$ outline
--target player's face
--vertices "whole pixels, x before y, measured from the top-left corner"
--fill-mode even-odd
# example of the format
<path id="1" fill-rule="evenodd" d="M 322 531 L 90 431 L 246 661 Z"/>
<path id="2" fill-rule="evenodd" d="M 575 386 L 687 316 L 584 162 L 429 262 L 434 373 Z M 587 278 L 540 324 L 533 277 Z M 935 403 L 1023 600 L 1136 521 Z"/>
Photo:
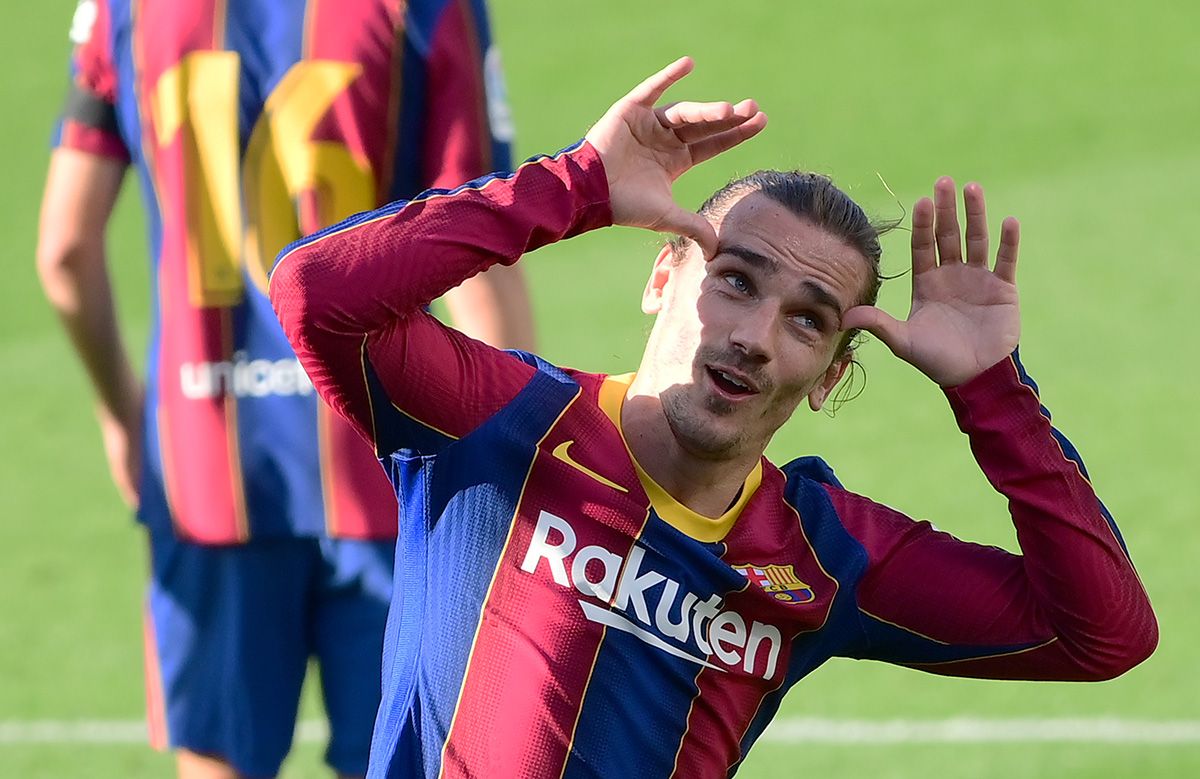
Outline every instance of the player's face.
<path id="1" fill-rule="evenodd" d="M 805 398 L 814 410 L 820 409 L 849 364 L 849 356 L 839 356 L 842 314 L 859 302 L 868 284 L 869 262 L 853 247 L 760 193 L 750 193 L 737 202 L 718 223 L 719 253 L 706 263 L 695 244 L 678 263 L 667 248 L 659 257 L 642 302 L 644 310 L 658 315 L 639 374 L 649 371 L 675 439 L 688 451 L 707 460 L 760 454 L 776 431 Z"/>

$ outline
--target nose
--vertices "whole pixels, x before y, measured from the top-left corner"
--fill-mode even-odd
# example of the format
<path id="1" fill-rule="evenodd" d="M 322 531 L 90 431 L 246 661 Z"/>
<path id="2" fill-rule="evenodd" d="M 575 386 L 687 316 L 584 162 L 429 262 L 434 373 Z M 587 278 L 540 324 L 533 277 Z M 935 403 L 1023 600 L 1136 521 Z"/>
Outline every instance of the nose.
<path id="1" fill-rule="evenodd" d="M 743 311 L 744 315 L 737 318 L 731 331 L 730 340 L 731 344 L 751 360 L 758 363 L 766 363 L 771 359 L 773 342 L 775 331 L 776 318 L 769 306 L 759 305 L 748 311 Z"/>

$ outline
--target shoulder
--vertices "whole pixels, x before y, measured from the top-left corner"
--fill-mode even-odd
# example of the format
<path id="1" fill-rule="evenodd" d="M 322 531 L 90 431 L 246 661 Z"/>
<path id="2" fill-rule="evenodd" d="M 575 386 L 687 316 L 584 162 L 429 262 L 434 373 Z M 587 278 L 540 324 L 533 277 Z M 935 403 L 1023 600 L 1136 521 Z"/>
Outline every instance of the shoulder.
<path id="1" fill-rule="evenodd" d="M 780 468 L 789 484 L 795 483 L 799 484 L 807 483 L 811 486 L 820 485 L 830 485 L 840 488 L 841 484 L 830 465 L 820 457 L 814 456 L 807 456 L 792 460 Z"/>
<path id="2" fill-rule="evenodd" d="M 508 405 L 510 413 L 527 414 L 548 407 L 564 410 L 579 394 L 594 395 L 604 377 L 559 366 L 534 353 L 518 350 L 504 350 L 502 354 L 515 359 L 532 370 L 522 388 Z"/>
<path id="3" fill-rule="evenodd" d="M 829 464 L 819 457 L 811 456 L 796 459 L 780 468 L 787 481 L 786 498 L 798 511 L 805 526 L 815 531 L 824 525 L 836 524 L 838 528 L 861 543 L 876 540 L 881 536 L 892 537 L 905 532 L 918 523 L 902 513 L 870 498 L 846 489 Z"/>

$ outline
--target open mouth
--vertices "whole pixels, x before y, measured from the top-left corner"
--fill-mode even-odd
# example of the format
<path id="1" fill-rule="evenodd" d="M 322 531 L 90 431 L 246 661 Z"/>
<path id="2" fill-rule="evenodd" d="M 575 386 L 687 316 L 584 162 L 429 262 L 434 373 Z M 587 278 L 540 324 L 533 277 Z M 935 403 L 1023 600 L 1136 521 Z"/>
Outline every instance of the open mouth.
<path id="1" fill-rule="evenodd" d="M 756 390 L 744 380 L 724 370 L 710 366 L 706 366 L 706 370 L 711 380 L 722 393 L 734 397 L 742 397 L 755 394 Z"/>

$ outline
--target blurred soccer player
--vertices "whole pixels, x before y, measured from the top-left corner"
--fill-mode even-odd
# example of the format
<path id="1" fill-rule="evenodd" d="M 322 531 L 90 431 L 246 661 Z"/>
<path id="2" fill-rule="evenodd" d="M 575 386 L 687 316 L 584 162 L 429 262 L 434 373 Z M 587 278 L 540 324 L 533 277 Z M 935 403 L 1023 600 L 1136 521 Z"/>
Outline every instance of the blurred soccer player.
<path id="1" fill-rule="evenodd" d="M 965 258 L 953 182 L 942 178 L 913 211 L 913 307 L 906 322 L 873 307 L 878 285 L 879 238 L 860 208 L 825 178 L 807 173 L 760 172 L 725 187 L 695 215 L 673 203 L 670 184 L 683 172 L 756 134 L 767 122 L 753 102 L 654 104 L 692 67 L 684 58 L 649 79 L 612 107 L 579 144 L 506 175 L 363 214 L 287 250 L 274 270 L 269 293 L 291 340 L 324 397 L 374 443 L 402 499 L 397 599 L 390 615 L 384 697 L 372 746 L 371 777 L 725 777 L 736 770 L 792 685 L 833 655 L 877 659 L 950 675 L 1030 679 L 1103 679 L 1121 673 L 1150 654 L 1157 640 L 1154 615 L 1111 519 L 1093 491 L 1075 451 L 1052 426 L 1017 359 L 1017 222 L 1005 220 L 994 263 L 990 261 L 982 190 L 966 186 Z M 1008 499 L 1023 556 L 964 542 L 842 488 L 825 462 L 809 456 L 778 469 L 762 456 L 772 435 L 803 401 L 819 410 L 849 365 L 855 328 L 867 328 L 943 390 L 983 472 Z M 636 376 L 603 376 L 561 369 L 534 356 L 497 352 L 424 315 L 423 304 L 469 275 L 553 241 L 613 223 L 683 234 L 659 252 L 642 303 L 657 318 Z"/>
<path id="2" fill-rule="evenodd" d="M 83 0 L 74 18 L 73 84 L 45 185 L 38 262 L 43 283 L 93 381 L 105 449 L 116 486 L 149 530 L 153 571 L 147 607 L 147 683 L 152 739 L 179 749 L 179 773 L 186 776 L 274 776 L 290 746 L 301 684 L 309 656 L 318 661 L 332 734 L 326 760 L 342 775 L 362 775 L 379 696 L 379 668 L 396 529 L 394 493 L 369 450 L 345 422 L 322 406 L 280 330 L 265 294 L 267 270 L 284 244 L 357 211 L 433 186 L 453 185 L 509 163 L 510 122 L 482 0 Z M 120 336 L 106 265 L 103 234 L 126 169 L 132 161 L 141 184 L 149 225 L 154 303 L 147 381 L 134 376 Z M 446 296 L 457 325 L 498 347 L 531 347 L 532 325 L 523 281 L 507 269 L 473 278 Z"/>

